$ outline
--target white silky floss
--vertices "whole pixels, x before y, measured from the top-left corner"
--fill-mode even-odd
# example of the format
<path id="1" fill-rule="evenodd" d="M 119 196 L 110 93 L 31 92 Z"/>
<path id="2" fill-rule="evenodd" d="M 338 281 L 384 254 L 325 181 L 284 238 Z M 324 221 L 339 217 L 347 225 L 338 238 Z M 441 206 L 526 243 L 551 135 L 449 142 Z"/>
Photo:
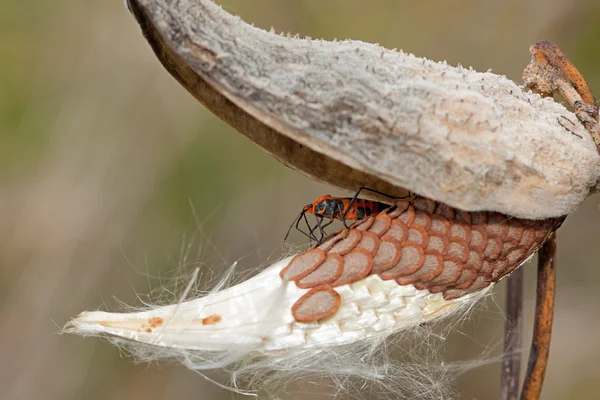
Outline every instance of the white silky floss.
<path id="1" fill-rule="evenodd" d="M 307 323 L 296 322 L 291 311 L 292 305 L 309 289 L 299 289 L 294 282 L 284 281 L 279 274 L 293 257 L 289 257 L 278 262 L 252 278 L 234 286 L 197 299 L 132 313 L 84 312 L 65 326 L 65 332 L 88 336 L 109 336 L 160 347 L 174 349 L 225 352 L 233 350 L 246 352 L 277 353 L 350 344 L 365 339 L 383 337 L 406 328 L 451 314 L 456 310 L 475 302 L 483 293 L 475 293 L 453 300 L 445 300 L 440 293 L 432 294 L 425 290 L 418 290 L 411 285 L 400 286 L 393 280 L 384 281 L 378 275 L 372 275 L 360 281 L 334 288 L 341 296 L 341 305 L 335 315 L 317 322 Z"/>

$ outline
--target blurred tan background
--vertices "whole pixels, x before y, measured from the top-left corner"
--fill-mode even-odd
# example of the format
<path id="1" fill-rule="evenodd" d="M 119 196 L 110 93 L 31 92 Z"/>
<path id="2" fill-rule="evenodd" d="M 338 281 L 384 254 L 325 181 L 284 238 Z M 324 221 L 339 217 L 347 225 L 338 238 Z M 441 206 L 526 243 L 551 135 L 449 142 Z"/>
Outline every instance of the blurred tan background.
<path id="1" fill-rule="evenodd" d="M 142 304 L 135 294 L 186 283 L 176 279 L 190 273 L 199 262 L 218 270 L 239 258 L 243 267 L 255 266 L 279 254 L 286 229 L 302 205 L 323 193 L 340 193 L 314 183 L 284 167 L 202 108 L 157 62 L 122 1 L 17 0 L 0 5 L 0 390 L 2 399 L 120 399 L 137 400 L 237 398 L 177 364 L 135 365 L 105 341 L 56 334 L 68 319 L 85 309 L 120 307 L 115 298 L 134 305 Z M 600 95 L 600 5 L 597 0 L 462 1 L 256 0 L 222 0 L 224 7 L 261 27 L 315 37 L 359 39 L 484 71 L 490 68 L 517 81 L 529 59 L 528 46 L 542 38 L 556 42 L 581 70 L 593 89 Z M 560 228 L 557 315 L 544 399 L 596 399 L 600 390 L 600 247 L 597 242 L 600 220 L 600 197 L 591 197 Z M 504 304 L 504 282 L 495 291 L 489 312 L 479 312 L 447 343 L 452 357 L 473 356 L 472 347 L 498 343 L 504 323 L 495 303 Z M 499 364 L 475 370 L 461 378 L 459 387 L 464 399 L 495 399 L 498 393 Z M 527 265 L 527 336 L 530 332 L 535 267 Z"/>

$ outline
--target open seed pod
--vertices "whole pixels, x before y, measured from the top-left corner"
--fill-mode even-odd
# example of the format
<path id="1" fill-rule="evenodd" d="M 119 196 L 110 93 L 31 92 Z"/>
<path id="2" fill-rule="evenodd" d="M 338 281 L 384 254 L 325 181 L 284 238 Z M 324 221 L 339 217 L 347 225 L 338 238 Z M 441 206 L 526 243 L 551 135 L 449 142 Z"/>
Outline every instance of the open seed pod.
<path id="1" fill-rule="evenodd" d="M 330 42 L 286 37 L 254 28 L 207 0 L 129 0 L 128 4 L 161 63 L 201 103 L 283 163 L 319 181 L 352 190 L 363 187 L 398 196 L 409 190 L 417 194 L 332 236 L 308 250 L 275 263 L 251 279 L 223 290 L 220 286 L 203 297 L 132 313 L 84 312 L 67 324 L 66 332 L 107 337 L 127 346 L 147 361 L 174 356 L 194 370 L 225 368 L 232 370 L 232 385 L 236 385 L 236 376 L 269 370 L 300 376 L 304 372 L 359 377 L 376 382 L 389 391 L 408 381 L 432 398 L 447 398 L 420 368 L 391 368 L 386 352 L 375 351 L 392 333 L 408 331 L 469 308 L 493 285 L 527 261 L 589 193 L 597 189 L 600 170 L 600 157 L 593 140 L 574 114 L 552 100 L 525 91 L 505 77 L 454 67 L 362 42 Z M 380 355 L 385 362 L 372 361 Z"/>
<path id="2" fill-rule="evenodd" d="M 528 93 L 503 76 L 452 66 L 358 41 L 331 42 L 287 37 L 253 27 L 208 0 L 129 0 L 129 5 L 150 45 L 166 69 L 207 108 L 283 163 L 319 181 L 350 190 L 364 186 L 391 194 L 400 194 L 405 189 L 467 211 L 496 211 L 516 217 L 538 219 L 569 214 L 598 185 L 600 158 L 590 137 L 575 115 L 556 102 Z"/>

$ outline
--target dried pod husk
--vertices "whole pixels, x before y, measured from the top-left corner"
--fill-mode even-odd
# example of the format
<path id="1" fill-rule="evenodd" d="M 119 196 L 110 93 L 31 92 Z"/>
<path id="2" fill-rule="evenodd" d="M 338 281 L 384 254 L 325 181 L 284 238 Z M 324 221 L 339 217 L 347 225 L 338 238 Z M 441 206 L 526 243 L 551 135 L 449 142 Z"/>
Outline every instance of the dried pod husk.
<path id="1" fill-rule="evenodd" d="M 147 40 L 166 69 L 192 94 L 209 109 L 283 163 L 317 180 L 351 190 L 364 186 L 392 194 L 400 194 L 407 189 L 465 211 L 495 211 L 522 218 L 539 219 L 569 214 L 598 186 L 600 159 L 592 140 L 575 115 L 556 102 L 525 91 L 505 77 L 447 65 L 358 41 L 331 42 L 282 36 L 253 27 L 208 0 L 129 0 L 129 6 L 138 21 Z"/>

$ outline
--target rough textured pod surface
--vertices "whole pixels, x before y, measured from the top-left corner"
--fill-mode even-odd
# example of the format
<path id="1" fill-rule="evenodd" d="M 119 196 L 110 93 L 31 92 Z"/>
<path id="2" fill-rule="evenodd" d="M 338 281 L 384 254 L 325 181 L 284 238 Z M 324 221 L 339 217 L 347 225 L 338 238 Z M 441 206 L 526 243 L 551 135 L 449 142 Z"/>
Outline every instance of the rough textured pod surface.
<path id="1" fill-rule="evenodd" d="M 556 102 L 526 92 L 505 77 L 447 65 L 358 41 L 333 42 L 285 37 L 253 27 L 207 0 L 129 0 L 129 6 L 139 23 L 146 38 L 167 70 L 206 107 L 285 164 L 321 181 L 352 190 L 365 186 L 392 194 L 404 188 L 463 210 L 496 211 L 521 218 L 540 219 L 569 214 L 598 184 L 600 158 L 590 137 L 574 115 Z"/>

